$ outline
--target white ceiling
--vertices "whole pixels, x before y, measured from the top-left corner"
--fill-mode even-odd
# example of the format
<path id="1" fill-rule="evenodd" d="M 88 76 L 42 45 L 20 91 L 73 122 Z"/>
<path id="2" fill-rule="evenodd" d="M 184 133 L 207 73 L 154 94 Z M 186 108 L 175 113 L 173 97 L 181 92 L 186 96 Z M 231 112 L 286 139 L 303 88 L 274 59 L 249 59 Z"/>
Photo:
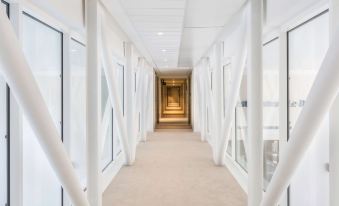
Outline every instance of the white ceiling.
<path id="1" fill-rule="evenodd" d="M 120 0 L 129 18 L 148 51 L 152 57 L 154 62 L 161 73 L 182 72 L 187 73 L 187 67 L 192 67 L 208 49 L 214 41 L 232 15 L 241 7 L 245 0 L 160 0 Z M 164 35 L 157 35 L 160 31 Z"/>

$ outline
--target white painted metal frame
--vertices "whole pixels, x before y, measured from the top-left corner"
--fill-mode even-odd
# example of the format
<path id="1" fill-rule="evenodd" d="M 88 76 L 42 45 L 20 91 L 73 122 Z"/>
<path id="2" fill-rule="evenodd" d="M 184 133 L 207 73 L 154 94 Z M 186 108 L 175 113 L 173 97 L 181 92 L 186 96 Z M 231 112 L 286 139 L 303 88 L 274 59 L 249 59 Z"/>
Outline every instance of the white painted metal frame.
<path id="1" fill-rule="evenodd" d="M 73 203 L 77 205 L 89 205 L 85 196 L 85 194 L 82 190 L 79 179 L 75 172 L 55 126 L 42 97 L 36 82 L 25 58 L 18 40 L 9 20 L 5 14 L 1 12 L 0 17 L 0 22 L 2 31 L 1 46 L 1 54 L 0 56 L 2 64 L 1 71 L 10 87 L 13 94 L 26 115 L 27 119 L 31 122 L 33 128 L 37 135 L 38 140 L 56 173 L 62 186 L 68 193 Z"/>

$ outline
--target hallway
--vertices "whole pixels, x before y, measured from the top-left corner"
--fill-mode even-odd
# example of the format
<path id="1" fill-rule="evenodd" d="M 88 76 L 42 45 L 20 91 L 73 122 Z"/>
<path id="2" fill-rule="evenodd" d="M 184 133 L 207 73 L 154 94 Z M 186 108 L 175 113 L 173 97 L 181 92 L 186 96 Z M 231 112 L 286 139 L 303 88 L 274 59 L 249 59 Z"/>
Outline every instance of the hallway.
<path id="1" fill-rule="evenodd" d="M 190 132 L 186 130 L 157 130 L 160 132 L 152 133 L 149 137 L 146 144 L 140 143 L 138 147 L 136 161 L 134 167 L 123 167 L 114 179 L 103 195 L 103 206 L 110 206 L 114 205 L 125 206 L 138 206 L 143 205 L 156 206 L 246 206 L 246 195 L 232 176 L 225 167 L 216 167 L 213 163 L 210 146 L 206 143 L 201 142 L 198 134 Z"/>

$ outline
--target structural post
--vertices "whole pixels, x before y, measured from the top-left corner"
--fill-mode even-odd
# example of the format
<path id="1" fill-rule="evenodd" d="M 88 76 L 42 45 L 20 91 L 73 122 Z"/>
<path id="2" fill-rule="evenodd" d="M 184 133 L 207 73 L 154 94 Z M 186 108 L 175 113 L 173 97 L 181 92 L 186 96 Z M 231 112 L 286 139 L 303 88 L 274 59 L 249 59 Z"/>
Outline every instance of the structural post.
<path id="1" fill-rule="evenodd" d="M 87 29 L 86 34 L 87 32 L 87 195 L 91 206 L 101 206 L 102 202 L 100 183 L 100 177 L 101 173 L 100 166 L 100 154 L 99 150 L 100 146 L 100 133 L 99 129 L 101 120 L 100 115 L 100 106 L 99 102 L 100 98 L 100 73 L 99 66 L 98 43 L 99 36 L 98 31 L 99 24 L 98 17 L 98 0 L 88 0 L 86 5 Z"/>
<path id="2" fill-rule="evenodd" d="M 263 104 L 263 90 L 262 83 L 263 79 L 262 56 L 262 0 L 251 0 L 250 7 L 250 53 L 248 75 L 248 84 L 247 88 L 248 94 L 248 206 L 259 206 L 262 198 L 263 180 Z"/>
<path id="3" fill-rule="evenodd" d="M 330 138 L 329 143 L 330 141 L 329 165 L 330 179 L 329 184 L 330 182 L 330 206 L 335 206 L 339 205 L 339 148 L 339 130 L 338 126 L 339 116 L 339 97 L 338 95 L 330 111 L 330 131 L 329 129 Z M 335 34 L 336 29 L 339 28 L 339 0 L 330 0 L 330 44 L 332 43 L 332 39 Z"/>
<path id="4" fill-rule="evenodd" d="M 22 127 L 22 121 L 23 115 L 20 106 L 14 96 L 12 92 L 10 92 L 10 147 L 10 205 L 15 206 L 19 206 L 23 205 L 23 140 L 22 129 L 17 129 Z M 22 24 L 22 1 L 20 0 L 10 4 L 10 20 L 12 24 L 14 30 L 21 44 Z"/>
<path id="5" fill-rule="evenodd" d="M 134 113 L 135 110 L 134 105 L 134 100 L 133 96 L 134 92 L 133 75 L 133 63 L 132 59 L 133 53 L 133 47 L 131 43 L 125 43 L 126 64 L 125 73 L 125 98 L 126 102 L 125 113 L 125 125 L 129 125 L 129 129 L 127 131 L 127 137 L 130 147 L 130 159 L 126 161 L 128 165 L 132 165 L 133 164 L 135 160 L 136 140 L 135 122 Z"/>
<path id="6" fill-rule="evenodd" d="M 220 141 L 223 135 L 222 132 L 222 123 L 223 121 L 222 116 L 223 112 L 222 103 L 223 91 L 222 76 L 223 78 L 222 71 L 222 62 L 221 64 L 223 53 L 223 43 L 221 42 L 217 42 L 215 46 L 215 66 L 213 74 L 214 83 L 212 87 L 213 89 L 214 112 L 213 121 L 214 147 L 213 151 L 214 155 L 214 160 L 216 165 L 220 166 L 224 165 L 224 161 L 219 161 L 218 147 L 219 148 Z"/>

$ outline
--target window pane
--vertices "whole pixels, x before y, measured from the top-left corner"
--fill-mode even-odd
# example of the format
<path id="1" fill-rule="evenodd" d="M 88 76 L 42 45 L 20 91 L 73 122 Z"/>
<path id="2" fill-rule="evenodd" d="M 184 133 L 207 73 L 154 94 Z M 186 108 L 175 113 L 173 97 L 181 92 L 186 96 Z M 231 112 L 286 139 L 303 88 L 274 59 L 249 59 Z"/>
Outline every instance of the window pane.
<path id="1" fill-rule="evenodd" d="M 224 118 L 226 117 L 227 103 L 229 99 L 229 93 L 231 85 L 230 86 L 231 64 L 228 64 L 223 66 L 223 106 Z M 226 150 L 229 155 L 232 156 L 232 151 L 233 145 L 232 140 L 234 136 L 234 132 L 233 134 L 234 129 L 232 127 L 232 132 L 231 130 L 230 135 L 228 143 L 227 150 Z"/>
<path id="2" fill-rule="evenodd" d="M 72 40 L 70 45 L 71 59 L 71 69 L 70 73 L 71 77 L 70 96 L 71 100 L 70 129 L 70 154 L 72 162 L 81 181 L 83 187 L 86 187 L 86 48 L 81 44 L 73 40 Z"/>
<path id="3" fill-rule="evenodd" d="M 263 49 L 263 112 L 263 130 L 264 152 L 264 188 L 265 190 L 272 177 L 279 160 L 279 40 L 277 39 L 263 46 Z"/>
<path id="4" fill-rule="evenodd" d="M 104 170 L 113 160 L 113 124 L 112 105 L 110 100 L 106 77 L 103 70 L 102 69 L 101 90 L 101 100 L 102 122 L 101 127 L 103 142 L 103 150 L 101 160 L 101 168 Z"/>
<path id="5" fill-rule="evenodd" d="M 8 160 L 7 153 L 7 145 L 8 141 L 5 137 L 7 134 L 7 86 L 5 81 L 0 74 L 0 205 L 6 205 L 7 201 L 7 158 Z M 1 2 L 0 3 L 0 11 L 6 11 L 8 14 L 8 4 Z"/>
<path id="6" fill-rule="evenodd" d="M 246 71 L 245 69 L 244 74 L 241 83 L 241 85 L 239 95 L 239 100 L 236 107 L 236 138 L 235 147 L 236 145 L 236 160 L 240 165 L 243 169 L 247 171 L 247 165 L 246 144 L 248 134 L 247 133 L 247 76 Z"/>
<path id="7" fill-rule="evenodd" d="M 293 128 L 303 107 L 315 78 L 319 70 L 327 50 L 329 42 L 329 16 L 327 12 L 291 31 L 288 34 L 289 81 L 288 80 L 289 88 L 289 133 Z M 328 118 L 324 121 L 323 126 L 319 131 L 318 136 L 311 146 L 297 173 L 292 181 L 290 191 L 291 206 L 306 205 L 310 206 L 329 205 L 329 174 L 324 167 L 329 161 L 328 153 L 329 149 Z M 310 194 L 306 196 L 303 194 Z"/>
<path id="8" fill-rule="evenodd" d="M 61 135 L 61 109 L 62 81 L 61 77 L 62 69 L 62 34 L 26 15 L 23 15 L 23 34 L 22 36 L 23 50 L 37 82 L 46 104 L 58 130 Z M 34 132 L 31 127 L 30 123 L 24 116 L 23 123 L 23 183 L 23 206 L 61 206 L 61 187 L 36 137 Z"/>
<path id="9" fill-rule="evenodd" d="M 117 69 L 115 70 L 116 74 L 116 80 L 118 83 L 118 88 L 120 99 L 120 106 L 124 114 L 124 65 L 118 64 L 117 65 Z M 116 157 L 120 154 L 122 150 L 118 132 L 114 132 L 113 134 L 114 138 L 114 157 Z M 118 126 L 116 123 L 117 121 L 115 115 L 114 117 L 114 127 L 113 131 L 118 131 Z"/>

